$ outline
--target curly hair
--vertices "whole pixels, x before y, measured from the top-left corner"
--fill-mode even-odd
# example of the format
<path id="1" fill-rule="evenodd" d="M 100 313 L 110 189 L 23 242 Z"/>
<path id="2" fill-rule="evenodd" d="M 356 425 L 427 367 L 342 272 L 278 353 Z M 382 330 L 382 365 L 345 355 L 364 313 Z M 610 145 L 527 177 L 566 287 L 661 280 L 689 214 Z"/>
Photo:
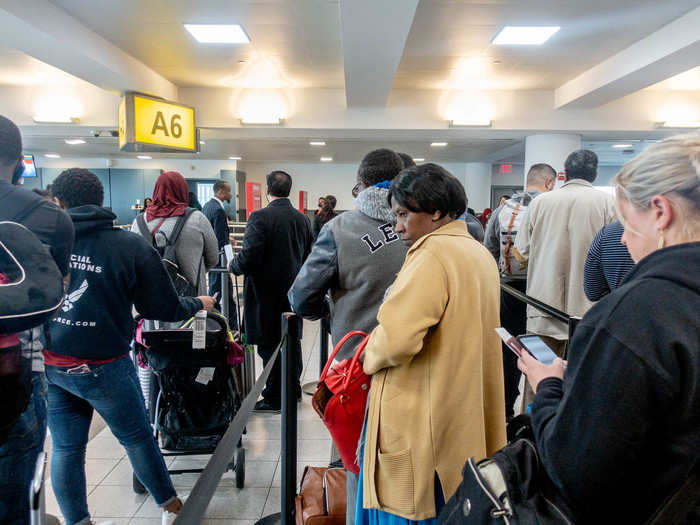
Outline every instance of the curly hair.
<path id="1" fill-rule="evenodd" d="M 369 152 L 362 160 L 358 169 L 357 179 L 368 187 L 381 182 L 394 179 L 399 172 L 405 167 L 400 156 L 396 152 L 383 148 Z"/>
<path id="2" fill-rule="evenodd" d="M 67 209 L 85 205 L 93 205 L 102 206 L 104 194 L 104 189 L 102 184 L 95 174 L 86 169 L 78 168 L 70 168 L 62 172 L 54 181 L 51 187 L 51 193 L 52 197 L 58 198 Z"/>

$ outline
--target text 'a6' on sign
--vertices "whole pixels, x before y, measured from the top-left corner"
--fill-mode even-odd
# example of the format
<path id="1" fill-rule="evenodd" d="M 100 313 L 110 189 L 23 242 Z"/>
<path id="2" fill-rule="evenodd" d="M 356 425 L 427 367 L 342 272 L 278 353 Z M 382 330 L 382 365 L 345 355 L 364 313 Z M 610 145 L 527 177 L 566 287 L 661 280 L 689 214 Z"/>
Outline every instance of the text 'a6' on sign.
<path id="1" fill-rule="evenodd" d="M 197 152 L 199 143 L 195 123 L 194 108 L 152 97 L 139 94 L 129 93 L 123 97 L 119 110 L 119 121 L 120 149 L 127 151 L 173 152 Z"/>

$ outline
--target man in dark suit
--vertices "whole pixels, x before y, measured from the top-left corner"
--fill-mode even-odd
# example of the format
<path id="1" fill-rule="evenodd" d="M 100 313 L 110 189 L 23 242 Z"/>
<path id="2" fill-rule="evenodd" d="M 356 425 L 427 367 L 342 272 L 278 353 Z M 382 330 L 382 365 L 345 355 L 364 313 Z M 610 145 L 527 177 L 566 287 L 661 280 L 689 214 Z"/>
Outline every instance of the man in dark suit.
<path id="1" fill-rule="evenodd" d="M 287 293 L 309 252 L 312 244 L 312 236 L 307 219 L 293 207 L 288 198 L 292 184 L 291 176 L 283 171 L 274 171 L 267 175 L 267 195 L 270 203 L 266 208 L 253 212 L 249 217 L 241 250 L 231 263 L 230 270 L 237 275 L 245 275 L 244 293 L 245 309 L 243 318 L 248 343 L 255 344 L 266 366 L 281 339 L 281 314 L 291 310 L 287 297 Z M 256 404 L 256 411 L 280 412 L 281 404 L 281 374 L 280 357 L 278 356 L 262 393 L 263 399 Z M 297 398 L 301 395 L 300 379 L 302 366 L 300 354 L 297 358 Z"/>
<path id="2" fill-rule="evenodd" d="M 228 219 L 224 207 L 224 202 L 229 202 L 232 197 L 231 185 L 227 182 L 223 180 L 219 180 L 214 183 L 214 197 L 207 202 L 201 210 L 210 222 L 212 226 L 218 242 L 219 251 L 230 242 L 230 234 L 228 224 Z M 229 285 L 229 323 L 232 329 L 238 329 L 237 311 L 233 297 L 233 292 L 232 285 Z M 218 273 L 210 273 L 209 278 L 209 295 L 214 296 L 217 292 L 221 293 L 221 280 L 222 274 Z"/>

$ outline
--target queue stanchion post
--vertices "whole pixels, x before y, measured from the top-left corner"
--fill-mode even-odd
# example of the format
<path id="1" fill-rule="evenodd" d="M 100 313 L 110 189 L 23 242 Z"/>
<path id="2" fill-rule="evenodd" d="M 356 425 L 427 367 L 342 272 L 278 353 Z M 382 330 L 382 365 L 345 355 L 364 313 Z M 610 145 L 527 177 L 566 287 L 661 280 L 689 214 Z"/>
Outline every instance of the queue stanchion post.
<path id="1" fill-rule="evenodd" d="M 230 281 L 230 274 L 228 271 L 227 267 L 224 266 L 220 281 L 221 285 L 221 300 L 220 302 L 221 306 L 222 314 L 228 322 L 230 318 L 230 289 L 229 285 Z"/>
<path id="2" fill-rule="evenodd" d="M 320 350 L 319 373 L 319 378 L 322 373 L 328 360 L 329 351 L 328 339 L 330 335 L 330 319 L 326 317 L 321 320 L 320 335 Z"/>
<path id="3" fill-rule="evenodd" d="M 281 401 L 281 512 L 268 515 L 257 521 L 255 525 L 295 525 L 295 507 L 297 468 L 297 406 L 296 393 L 297 371 L 297 356 L 301 349 L 302 319 L 294 313 L 285 313 L 282 317 L 282 332 L 286 342 L 281 351 L 282 384 Z"/>
<path id="4" fill-rule="evenodd" d="M 330 318 L 322 318 L 320 323 L 319 340 L 319 346 L 320 350 L 319 355 L 320 360 L 319 367 L 319 378 L 323 370 L 328 359 L 328 339 L 330 335 Z M 318 381 L 311 381 L 302 385 L 302 393 L 312 396 L 315 392 L 318 385 Z"/>
<path id="5" fill-rule="evenodd" d="M 282 480 L 281 494 L 282 508 L 281 525 L 293 525 L 296 492 L 297 466 L 297 399 L 296 395 L 297 375 L 297 357 L 301 352 L 301 318 L 291 312 L 283 315 L 283 329 L 286 324 L 287 346 L 282 354 L 282 395 L 281 434 L 282 456 L 281 470 Z"/>

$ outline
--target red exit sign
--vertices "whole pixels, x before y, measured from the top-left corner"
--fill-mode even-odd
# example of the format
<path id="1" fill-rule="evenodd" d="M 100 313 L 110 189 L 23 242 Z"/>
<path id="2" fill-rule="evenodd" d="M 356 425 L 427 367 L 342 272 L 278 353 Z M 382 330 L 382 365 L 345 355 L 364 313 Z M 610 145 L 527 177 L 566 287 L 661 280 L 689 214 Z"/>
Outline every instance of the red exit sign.
<path id="1" fill-rule="evenodd" d="M 501 164 L 500 167 L 500 174 L 508 174 L 512 173 L 512 164 Z"/>

